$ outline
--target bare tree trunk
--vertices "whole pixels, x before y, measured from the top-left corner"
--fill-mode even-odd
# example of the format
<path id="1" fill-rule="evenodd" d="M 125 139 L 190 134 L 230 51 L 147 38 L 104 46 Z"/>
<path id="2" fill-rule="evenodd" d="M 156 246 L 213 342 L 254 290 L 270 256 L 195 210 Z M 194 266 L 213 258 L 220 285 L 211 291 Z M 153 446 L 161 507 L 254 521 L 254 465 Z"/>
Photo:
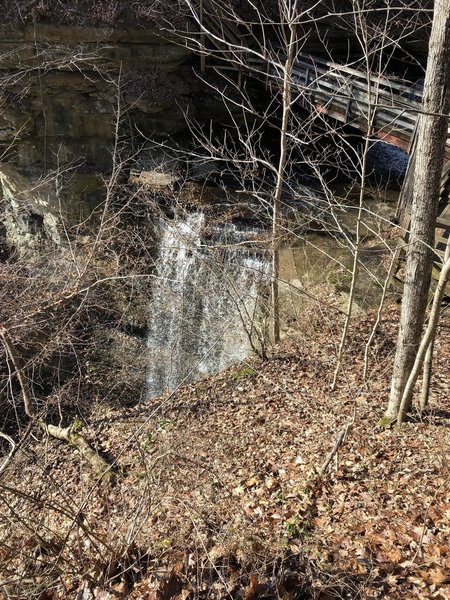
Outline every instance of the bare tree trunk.
<path id="1" fill-rule="evenodd" d="M 341 337 L 333 379 L 330 389 L 334 391 L 336 385 L 354 306 L 357 280 L 359 275 L 361 243 L 361 231 L 364 201 L 366 193 L 367 165 L 368 153 L 372 144 L 372 140 L 376 114 L 376 108 L 379 98 L 379 89 L 377 85 L 373 90 L 371 75 L 370 62 L 369 60 L 370 54 L 367 24 L 362 17 L 362 11 L 363 7 L 359 1 L 353 0 L 353 5 L 355 12 L 355 27 L 359 41 L 363 50 L 366 62 L 367 97 L 371 100 L 373 95 L 374 105 L 369 100 L 367 112 L 367 133 L 364 140 L 362 159 L 360 163 L 361 168 L 360 179 L 359 183 L 360 187 L 357 218 L 356 225 L 356 237 L 353 252 L 353 256 L 352 275 L 347 308 L 347 313 Z"/>
<path id="2" fill-rule="evenodd" d="M 420 409 L 423 410 L 428 406 L 429 402 L 429 395 L 431 382 L 432 372 L 432 364 L 434 348 L 435 336 L 436 330 L 428 347 L 424 362 L 422 387 L 420 401 Z"/>
<path id="3" fill-rule="evenodd" d="M 449 111 L 450 27 L 450 6 L 447 0 L 436 0 L 430 42 L 422 106 L 424 114 L 420 115 L 418 123 L 415 174 L 411 212 L 410 244 L 407 258 L 403 299 L 399 333 L 391 386 L 391 392 L 385 418 L 391 421 L 397 419 L 405 386 L 411 372 L 420 341 L 430 285 L 437 206 L 447 133 L 447 116 Z M 411 409 L 411 398 L 404 407 L 404 415 Z"/>
<path id="4" fill-rule="evenodd" d="M 25 413 L 28 418 L 33 420 L 38 419 L 38 416 L 33 405 L 32 397 L 27 379 L 24 373 L 22 362 L 16 350 L 15 346 L 4 327 L 0 325 L 0 336 L 5 347 L 7 353 L 15 370 L 15 374 L 19 382 L 24 406 Z"/>
<path id="5" fill-rule="evenodd" d="M 274 193 L 273 204 L 272 227 L 272 281 L 271 285 L 272 305 L 272 333 L 273 343 L 278 343 L 280 339 L 279 283 L 279 256 L 280 234 L 280 209 L 288 152 L 288 138 L 289 118 L 291 110 L 292 70 L 295 53 L 296 37 L 296 26 L 293 22 L 289 22 L 290 33 L 286 59 L 283 72 L 282 121 L 280 133 L 280 155 L 277 170 L 277 179 Z"/>
<path id="6" fill-rule="evenodd" d="M 4 345 L 7 354 L 14 368 L 14 372 L 18 380 L 23 400 L 25 413 L 32 422 L 36 422 L 45 433 L 57 439 L 66 441 L 77 448 L 79 452 L 89 460 L 96 470 L 96 474 L 104 480 L 111 480 L 115 474 L 114 468 L 96 452 L 82 435 L 74 431 L 73 426 L 64 428 L 46 423 L 36 410 L 33 404 L 33 396 L 26 376 L 24 370 L 24 366 L 13 342 L 5 328 L 0 325 L 0 338 Z M 1 468 L 2 471 L 9 462 L 8 458 Z M 6 437 L 2 433 L 0 437 Z M 12 450 L 10 456 L 14 455 Z"/>
<path id="7" fill-rule="evenodd" d="M 395 272 L 398 267 L 398 262 L 401 250 L 402 250 L 403 244 L 399 244 L 393 254 L 388 272 L 385 279 L 374 325 L 373 325 L 371 333 L 365 347 L 364 360 L 363 378 L 366 383 L 367 379 L 367 374 L 369 363 L 369 351 L 374 338 L 378 330 L 378 327 L 381 320 L 384 305 L 387 293 L 392 282 Z"/>
<path id="8" fill-rule="evenodd" d="M 446 252 L 446 259 L 441 271 L 439 281 L 434 296 L 429 322 L 425 333 L 421 341 L 412 369 L 405 387 L 398 413 L 397 420 L 399 426 L 404 419 L 406 412 L 406 408 L 410 405 L 414 387 L 423 364 L 423 361 L 428 350 L 434 342 L 436 332 L 440 313 L 440 308 L 444 292 L 450 272 L 450 242 Z"/>

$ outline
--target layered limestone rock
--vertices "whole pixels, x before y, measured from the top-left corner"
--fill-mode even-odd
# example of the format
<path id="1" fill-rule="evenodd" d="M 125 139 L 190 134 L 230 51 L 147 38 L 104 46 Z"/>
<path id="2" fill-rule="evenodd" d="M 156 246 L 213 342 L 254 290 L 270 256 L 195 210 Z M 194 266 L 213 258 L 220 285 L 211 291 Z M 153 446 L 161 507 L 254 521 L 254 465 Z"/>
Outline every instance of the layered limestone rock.
<path id="1" fill-rule="evenodd" d="M 102 197 L 102 190 L 113 163 L 131 155 L 136 159 L 149 140 L 165 138 L 186 129 L 186 113 L 195 116 L 196 104 L 201 105 L 200 82 L 192 73 L 192 54 L 181 45 L 163 38 L 158 32 L 144 29 L 115 29 L 80 27 L 61 27 L 41 22 L 8 30 L 0 27 L 0 197 L 2 201 L 2 230 L 8 244 L 26 251 L 35 245 L 38 240 L 57 242 L 57 227 L 55 223 L 61 215 L 68 224 L 77 224 L 89 215 Z"/>
<path id="2" fill-rule="evenodd" d="M 144 30 L 116 30 L 55 26 L 39 24 L 11 31 L 0 31 L 0 155 L 2 162 L 12 161 L 21 172 L 40 174 L 72 162 L 83 166 L 84 170 L 108 170 L 111 163 L 112 143 L 117 132 L 131 143 L 141 144 L 144 137 L 162 137 L 176 133 L 185 128 L 185 111 L 195 112 L 194 100 L 199 84 L 186 62 L 191 55 L 184 47 L 167 41 L 156 32 Z"/>

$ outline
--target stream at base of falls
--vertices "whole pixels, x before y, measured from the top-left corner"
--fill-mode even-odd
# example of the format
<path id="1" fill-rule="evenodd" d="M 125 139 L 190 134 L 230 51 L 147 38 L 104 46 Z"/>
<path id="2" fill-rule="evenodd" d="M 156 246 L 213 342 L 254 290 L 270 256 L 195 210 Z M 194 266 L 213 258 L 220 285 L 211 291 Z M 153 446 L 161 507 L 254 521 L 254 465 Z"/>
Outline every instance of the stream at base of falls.
<path id="1" fill-rule="evenodd" d="M 255 324 L 263 321 L 262 294 L 268 288 L 269 266 L 267 256 L 251 242 L 261 233 L 249 227 L 226 224 L 214 227 L 208 226 L 208 236 L 205 235 L 205 215 L 201 212 L 177 214 L 172 220 L 162 218 L 159 223 L 159 247 L 155 282 L 153 286 L 150 310 L 148 341 L 149 363 L 147 382 L 147 396 L 151 398 L 212 373 L 217 372 L 245 358 L 259 342 Z"/>

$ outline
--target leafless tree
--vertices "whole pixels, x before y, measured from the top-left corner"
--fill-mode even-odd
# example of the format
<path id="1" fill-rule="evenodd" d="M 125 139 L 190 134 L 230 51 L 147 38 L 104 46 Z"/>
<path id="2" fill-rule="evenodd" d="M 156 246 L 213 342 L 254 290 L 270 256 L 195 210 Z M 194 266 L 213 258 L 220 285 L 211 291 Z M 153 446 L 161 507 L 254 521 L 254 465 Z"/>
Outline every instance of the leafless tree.
<path id="1" fill-rule="evenodd" d="M 323 3 L 273 2 L 256 5 L 251 2 L 209 2 L 208 14 L 201 15 L 191 0 L 182 0 L 198 27 L 183 38 L 189 45 L 203 55 L 214 58 L 217 78 L 209 83 L 228 108 L 228 124 L 211 132 L 208 126 L 190 121 L 193 144 L 190 161 L 216 160 L 225 171 L 232 166 L 238 177 L 236 196 L 249 201 L 257 199 L 257 213 L 270 235 L 258 241 L 272 251 L 272 338 L 278 342 L 280 331 L 279 286 L 279 252 L 284 240 L 302 236 L 312 221 L 330 232 L 351 252 L 351 267 L 340 264 L 349 276 L 348 302 L 344 311 L 344 323 L 333 384 L 339 384 L 340 364 L 354 307 L 357 280 L 365 267 L 360 255 L 364 239 L 363 229 L 372 227 L 366 200 L 368 176 L 367 155 L 378 131 L 377 112 L 386 105 L 381 82 L 385 59 L 396 48 L 402 35 L 392 38 L 394 3 L 375 22 L 365 3 L 354 1 L 348 10 L 322 15 Z M 123 173 L 130 169 L 125 150 L 120 144 L 120 123 L 123 115 L 118 84 L 112 170 L 105 179 L 103 200 L 92 214 L 79 223 L 70 223 L 61 212 L 55 214 L 56 227 L 38 239 L 34 258 L 8 247 L 9 255 L 0 264 L 0 337 L 4 367 L 0 371 L 0 389 L 6 401 L 3 410 L 5 430 L 0 436 L 9 447 L 0 474 L 4 474 L 27 435 L 41 431 L 67 441 L 91 458 L 97 471 L 107 468 L 78 433 L 73 407 L 83 395 L 95 406 L 95 397 L 105 391 L 101 380 L 111 374 L 91 362 L 97 355 L 104 320 L 120 328 L 127 309 L 116 307 L 117 287 L 126 282 L 125 305 L 141 282 L 154 278 L 154 234 L 148 224 L 159 212 L 158 201 L 150 194 L 123 183 Z M 34 508 L 26 519 L 13 513 L 14 517 L 51 555 L 55 565 L 63 564 L 74 576 L 96 583 L 91 566 L 85 563 L 96 556 L 95 570 L 106 564 L 98 580 L 113 581 L 115 565 L 119 572 L 131 571 L 139 563 L 130 550 L 137 530 L 147 524 L 149 496 L 140 499 L 117 544 L 85 521 L 82 503 L 74 507 L 64 498 L 58 506 L 45 500 L 42 505 L 21 490 L 20 495 L 4 484 L 2 502 L 17 496 L 23 506 Z M 363 60 L 357 64 L 337 64 L 330 55 L 311 67 L 308 78 L 295 67 L 306 38 L 305 31 L 321 20 L 339 19 L 345 29 L 351 22 Z M 332 109 L 342 105 L 364 131 L 362 151 L 354 149 L 340 123 L 332 119 Z M 347 194 L 336 193 L 328 171 L 334 166 L 358 178 L 359 188 L 356 205 Z M 56 547 L 51 548 L 33 518 L 43 508 L 65 518 L 65 529 L 48 528 Z M 443 286 L 440 281 L 426 335 L 405 391 L 411 390 L 426 348 L 432 340 Z M 74 531 L 84 534 L 92 549 L 82 561 L 67 541 Z M 311 192 L 296 183 L 297 170 L 303 167 L 313 174 L 320 190 Z M 60 168 L 46 181 L 57 199 L 71 165 Z M 320 87 L 328 72 L 339 83 L 328 102 L 319 97 Z M 322 469 L 324 473 L 356 420 L 353 412 Z M 258 102 L 244 71 L 266 88 L 265 102 Z M 294 207 L 303 209 L 303 219 L 295 232 L 286 214 Z M 364 100 L 356 88 L 358 68 L 369 110 L 357 111 Z M 355 234 L 344 225 L 342 215 L 355 214 Z M 267 130 L 274 132 L 275 149 L 270 149 L 263 139 Z M 43 181 L 30 185 L 29 194 L 38 193 Z M 377 231 L 381 245 L 390 253 L 389 245 Z M 449 268 L 448 255 L 441 276 L 446 277 Z M 39 72 L 31 70 L 31 76 L 41 77 L 43 66 Z M 46 69 L 56 68 L 49 57 Z M 26 77 L 13 83 L 23 86 Z M 308 296 L 308 290 L 300 289 L 295 291 Z M 50 572 L 49 581 L 60 575 Z M 308 110 L 300 114 L 299 103 Z M 73 544 L 80 551 L 79 538 Z"/>
<path id="2" fill-rule="evenodd" d="M 391 59 L 412 33 L 426 27 L 429 14 L 420 12 L 417 7 L 398 6 L 391 3 L 380 12 L 366 3 L 353 1 L 347 10 L 333 10 L 324 15 L 318 15 L 319 5 L 300 6 L 290 2 L 288 13 L 284 3 L 274 3 L 269 7 L 252 4 L 235 6 L 231 3 L 204 2 L 201 11 L 191 1 L 185 0 L 198 27 L 198 33 L 190 32 L 186 39 L 188 44 L 202 55 L 202 69 L 211 61 L 226 82 L 225 86 L 215 88 L 229 108 L 238 141 L 234 143 L 232 134 L 220 141 L 197 127 L 196 140 L 208 150 L 208 157 L 226 159 L 241 170 L 243 186 L 257 194 L 263 203 L 271 202 L 272 226 L 272 299 L 273 339 L 277 340 L 279 331 L 277 250 L 284 231 L 280 216 L 280 208 L 289 194 L 298 201 L 301 195 L 293 184 L 295 170 L 305 164 L 321 184 L 321 195 L 309 204 L 320 208 L 337 229 L 340 237 L 349 247 L 353 256 L 347 313 L 339 347 L 333 387 L 336 383 L 353 308 L 359 269 L 365 269 L 360 259 L 360 250 L 363 239 L 361 232 L 369 216 L 366 200 L 370 172 L 367 160 L 369 150 L 401 120 L 404 109 L 400 108 L 387 123 L 383 111 L 396 100 L 385 87 L 390 85 L 384 74 Z M 332 18 L 348 30 L 352 30 L 359 58 L 342 65 L 328 61 L 312 63 L 306 74 L 298 68 L 300 53 L 307 40 L 303 33 L 312 23 Z M 355 237 L 349 235 L 340 218 L 344 210 L 354 210 L 347 198 L 338 198 L 324 175 L 334 162 L 335 169 L 352 170 L 359 184 Z M 244 71 L 265 82 L 270 101 L 263 111 L 256 106 L 240 76 L 237 83 L 229 72 L 233 68 L 240 73 Z M 363 130 L 363 149 L 355 150 L 341 125 L 326 116 L 335 114 L 341 104 L 349 117 L 348 122 Z M 260 142 L 261 127 L 255 124 L 263 122 L 274 128 L 278 137 L 278 153 L 276 157 L 264 151 Z M 324 132 L 340 151 L 332 156 L 313 150 L 319 146 Z M 321 93 L 321 79 L 336 77 L 335 88 Z M 310 116 L 298 115 L 298 104 L 308 107 Z M 263 172 L 273 174 L 272 183 L 266 175 L 259 180 L 251 174 Z M 380 241 L 388 252 L 394 253 L 381 236 Z M 265 179 L 266 189 L 261 188 L 261 179 Z"/>
<path id="3" fill-rule="evenodd" d="M 407 383 L 411 373 L 421 338 L 431 278 L 436 217 L 443 161 L 447 136 L 450 95 L 449 73 L 450 69 L 450 9 L 447 2 L 438 0 L 435 4 L 432 33 L 430 39 L 428 60 L 424 86 L 422 113 L 419 118 L 411 211 L 410 239 L 408 252 L 399 336 L 396 353 L 390 398 L 386 413 L 386 419 L 402 422 L 412 403 L 412 387 Z"/>
<path id="4" fill-rule="evenodd" d="M 111 168 L 99 193 L 98 207 L 78 223 L 69 217 L 63 208 L 66 189 L 75 170 L 82 167 L 82 159 L 76 163 L 63 164 L 34 180 L 25 178 L 14 167 L 10 155 L 20 131 L 5 145 L 0 164 L 0 180 L 3 188 L 1 215 L 5 224 L 3 244 L 5 248 L 0 265 L 1 290 L 0 333 L 3 363 L 0 374 L 2 426 L 19 434 L 24 417 L 29 421 L 28 430 L 37 425 L 46 434 L 68 441 L 91 458 L 96 467 L 109 468 L 73 425 L 81 388 L 89 394 L 89 362 L 100 346 L 95 342 L 102 319 L 119 324 L 124 315 L 118 308 L 112 288 L 116 286 L 132 289 L 153 277 L 154 260 L 151 249 L 154 242 L 150 225 L 139 226 L 143 215 L 148 219 L 153 198 L 143 198 L 140 190 L 122 183 L 133 158 L 119 136 L 125 110 L 122 106 L 121 81 L 105 71 L 102 75 L 115 90 L 116 100 Z M 72 54 L 67 48 L 44 47 L 40 44 L 35 66 L 23 66 L 3 76 L 5 87 L 23 91 L 23 85 L 46 72 L 62 68 L 83 72 L 88 65 L 92 69 L 93 55 Z M 73 423 L 67 427 L 62 424 L 72 419 Z"/>

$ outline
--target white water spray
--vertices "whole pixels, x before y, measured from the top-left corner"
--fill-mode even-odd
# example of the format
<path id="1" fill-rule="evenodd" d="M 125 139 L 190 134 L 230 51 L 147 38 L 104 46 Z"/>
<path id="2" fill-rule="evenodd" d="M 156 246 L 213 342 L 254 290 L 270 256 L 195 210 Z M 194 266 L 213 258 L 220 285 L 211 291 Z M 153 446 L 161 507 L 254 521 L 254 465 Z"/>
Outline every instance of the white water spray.
<path id="1" fill-rule="evenodd" d="M 205 222 L 203 213 L 194 213 L 160 223 L 160 242 L 157 266 L 157 277 L 153 289 L 153 296 L 150 304 L 148 395 L 153 397 L 208 374 L 216 372 L 244 359 L 251 351 L 250 335 L 255 340 L 255 322 L 259 308 L 259 297 L 267 276 L 267 262 L 261 253 L 247 248 L 244 241 L 250 239 L 255 232 L 227 224 L 214 228 L 206 243 L 202 234 Z"/>

